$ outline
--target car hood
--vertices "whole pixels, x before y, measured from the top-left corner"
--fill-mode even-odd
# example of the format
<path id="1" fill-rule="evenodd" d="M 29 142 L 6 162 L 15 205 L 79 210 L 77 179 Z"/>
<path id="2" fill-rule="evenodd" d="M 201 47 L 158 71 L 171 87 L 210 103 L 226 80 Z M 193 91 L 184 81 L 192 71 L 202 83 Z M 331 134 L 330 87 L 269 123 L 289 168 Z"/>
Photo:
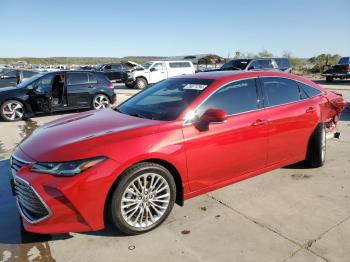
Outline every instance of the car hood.
<path id="1" fill-rule="evenodd" d="M 23 90 L 24 92 L 25 88 L 20 88 L 16 86 L 9 86 L 7 87 L 0 87 L 0 93 L 4 93 L 7 92 L 5 93 L 18 92 L 19 90 Z"/>
<path id="2" fill-rule="evenodd" d="M 34 160 L 42 162 L 63 161 L 68 161 L 101 155 L 104 155 L 104 145 L 112 143 L 135 136 L 154 133 L 158 130 L 159 125 L 161 121 L 152 120 L 139 118 L 119 113 L 111 109 L 106 109 L 102 110 L 97 110 L 71 115 L 46 124 L 36 130 L 26 139 L 20 145 L 20 149 L 28 156 Z"/>

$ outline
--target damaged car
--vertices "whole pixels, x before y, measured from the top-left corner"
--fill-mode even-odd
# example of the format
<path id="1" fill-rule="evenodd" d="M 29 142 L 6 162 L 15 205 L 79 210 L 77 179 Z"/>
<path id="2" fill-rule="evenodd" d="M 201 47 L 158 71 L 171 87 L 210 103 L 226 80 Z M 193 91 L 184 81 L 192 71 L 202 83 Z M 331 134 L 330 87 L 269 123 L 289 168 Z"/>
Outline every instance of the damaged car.
<path id="1" fill-rule="evenodd" d="M 55 72 L 37 74 L 23 81 L 16 86 L 12 86 L 0 88 L 0 115 L 3 120 L 8 121 L 18 121 L 25 117 L 31 117 L 38 113 L 48 113 L 67 110 L 87 108 L 96 109 L 107 108 L 116 101 L 116 96 L 113 85 L 103 73 L 98 72 L 76 71 L 61 71 Z"/>

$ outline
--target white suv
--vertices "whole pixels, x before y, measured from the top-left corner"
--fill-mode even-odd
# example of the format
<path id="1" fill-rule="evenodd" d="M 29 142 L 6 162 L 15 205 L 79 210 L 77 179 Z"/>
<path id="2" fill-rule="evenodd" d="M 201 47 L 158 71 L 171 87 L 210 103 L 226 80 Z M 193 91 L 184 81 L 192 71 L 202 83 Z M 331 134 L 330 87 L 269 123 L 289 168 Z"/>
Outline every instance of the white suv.
<path id="1" fill-rule="evenodd" d="M 147 85 L 156 83 L 165 79 L 175 76 L 189 74 L 195 74 L 195 69 L 191 61 L 150 61 L 138 66 L 130 72 L 128 74 L 126 82 L 126 86 L 131 88 L 135 87 L 141 89 L 146 87 Z"/>

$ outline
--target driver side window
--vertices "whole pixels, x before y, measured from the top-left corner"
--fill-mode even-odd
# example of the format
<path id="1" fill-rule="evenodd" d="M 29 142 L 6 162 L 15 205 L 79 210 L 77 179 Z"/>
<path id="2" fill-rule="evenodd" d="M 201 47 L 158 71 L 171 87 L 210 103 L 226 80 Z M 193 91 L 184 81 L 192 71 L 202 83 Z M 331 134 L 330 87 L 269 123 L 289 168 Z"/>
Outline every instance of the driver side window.
<path id="1" fill-rule="evenodd" d="M 50 75 L 46 75 L 41 78 L 37 80 L 34 86 L 35 90 L 38 92 L 43 93 L 47 93 L 51 90 L 53 82 L 53 74 L 48 74 Z"/>
<path id="2" fill-rule="evenodd" d="M 204 112 L 209 109 L 221 109 L 225 111 L 228 115 L 233 115 L 253 111 L 258 109 L 258 99 L 256 86 L 255 79 L 245 79 L 247 80 L 236 81 L 227 85 L 223 87 L 218 90 L 207 99 L 199 108 L 196 113 L 197 117 L 201 117 Z"/>

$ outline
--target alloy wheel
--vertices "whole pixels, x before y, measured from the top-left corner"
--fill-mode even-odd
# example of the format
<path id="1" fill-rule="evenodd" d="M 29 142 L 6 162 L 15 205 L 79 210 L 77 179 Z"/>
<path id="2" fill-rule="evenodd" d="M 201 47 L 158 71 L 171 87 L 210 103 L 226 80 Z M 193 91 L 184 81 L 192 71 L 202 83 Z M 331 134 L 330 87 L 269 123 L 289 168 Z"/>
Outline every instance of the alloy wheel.
<path id="1" fill-rule="evenodd" d="M 106 96 L 101 94 L 102 95 L 99 95 L 95 96 L 94 100 L 93 101 L 93 105 L 94 109 L 100 109 L 109 108 L 110 104 L 109 100 Z"/>
<path id="2" fill-rule="evenodd" d="M 7 103 L 6 101 L 2 107 L 2 116 L 7 119 L 6 120 L 10 121 L 14 121 L 19 120 L 23 117 L 24 113 L 24 109 L 23 104 L 17 101 L 8 101 Z"/>
<path id="3" fill-rule="evenodd" d="M 126 223 L 131 226 L 137 228 L 148 228 L 157 222 L 165 214 L 170 202 L 170 188 L 168 183 L 162 176 L 155 173 L 147 173 L 134 179 L 126 188 L 121 199 L 121 214 Z"/>

